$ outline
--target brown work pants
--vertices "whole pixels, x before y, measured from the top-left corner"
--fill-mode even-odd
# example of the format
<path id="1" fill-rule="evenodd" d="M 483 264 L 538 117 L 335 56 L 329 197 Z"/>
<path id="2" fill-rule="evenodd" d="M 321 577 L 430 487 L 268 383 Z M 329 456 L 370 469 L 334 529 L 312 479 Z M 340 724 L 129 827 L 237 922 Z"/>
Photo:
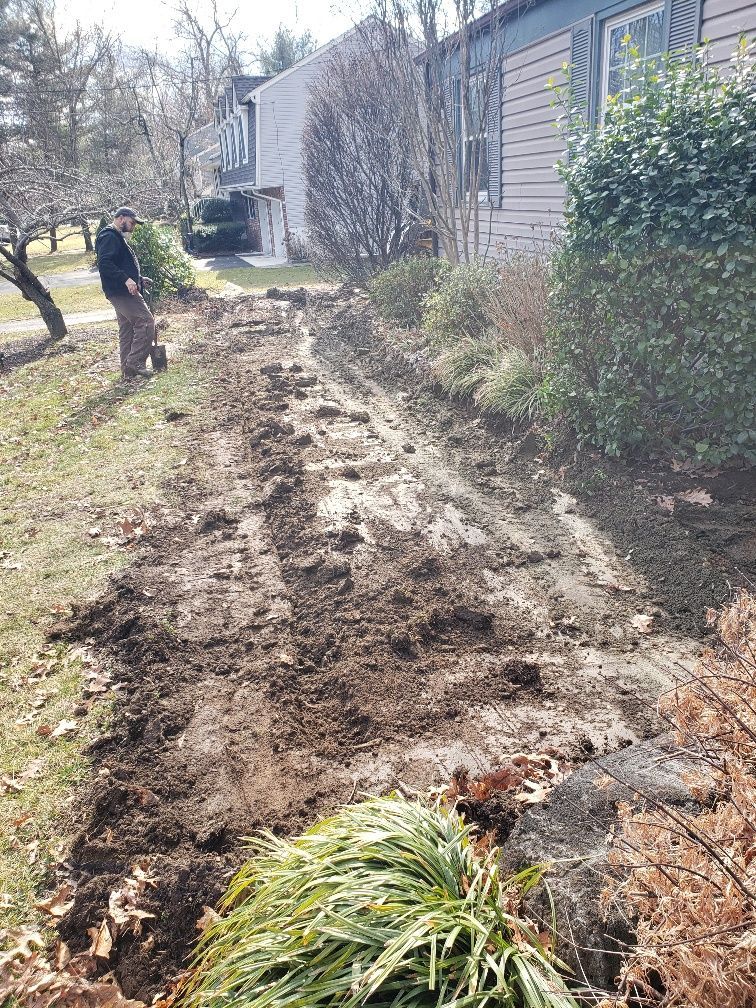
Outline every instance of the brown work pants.
<path id="1" fill-rule="evenodd" d="M 155 339 L 155 320 L 141 294 L 109 298 L 115 310 L 119 327 L 119 341 L 121 368 L 124 373 L 143 368 Z"/>

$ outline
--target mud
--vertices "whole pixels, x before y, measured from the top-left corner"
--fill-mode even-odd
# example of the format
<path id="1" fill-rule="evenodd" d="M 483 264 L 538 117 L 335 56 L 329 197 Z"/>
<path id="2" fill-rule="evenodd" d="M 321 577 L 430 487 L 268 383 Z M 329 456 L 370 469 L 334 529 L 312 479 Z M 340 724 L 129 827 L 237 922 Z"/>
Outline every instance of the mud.
<path id="1" fill-rule="evenodd" d="M 675 663 L 691 664 L 699 648 L 696 606 L 720 601 L 727 573 L 713 556 L 694 597 L 684 589 L 689 567 L 663 556 L 664 543 L 677 535 L 618 494 L 614 526 L 538 462 L 513 456 L 511 442 L 466 411 L 435 396 L 411 361 L 389 357 L 363 310 L 342 293 L 301 303 L 251 298 L 234 300 L 194 348 L 199 367 L 211 355 L 220 371 L 213 388 L 212 417 L 195 438 L 192 470 L 172 487 L 168 517 L 129 570 L 66 632 L 108 650 L 121 685 L 111 732 L 92 746 L 93 782 L 80 807 L 82 828 L 70 855 L 77 900 L 60 931 L 74 950 L 88 944 L 87 929 L 100 924 L 110 893 L 137 860 L 147 860 L 155 880 L 145 908 L 154 915 L 139 936 L 121 937 L 109 959 L 127 997 L 149 1000 L 184 964 L 204 905 L 212 905 L 245 855 L 243 839 L 261 828 L 293 833 L 359 793 L 446 785 L 460 764 L 484 774 L 514 752 L 550 748 L 571 764 L 654 731 L 654 701 Z M 510 829 L 518 812 L 504 797 L 469 810 L 487 827 Z M 702 569 L 707 542 L 689 537 L 695 565 Z M 641 633 L 631 622 L 638 613 L 654 615 L 651 634 Z M 625 543 L 644 540 L 643 564 Z"/>

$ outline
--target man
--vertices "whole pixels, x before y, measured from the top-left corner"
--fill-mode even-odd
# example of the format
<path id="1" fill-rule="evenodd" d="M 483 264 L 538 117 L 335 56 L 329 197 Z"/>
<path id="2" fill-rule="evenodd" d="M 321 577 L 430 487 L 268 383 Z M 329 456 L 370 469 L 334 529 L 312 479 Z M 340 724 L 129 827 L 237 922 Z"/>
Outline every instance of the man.
<path id="1" fill-rule="evenodd" d="M 132 232 L 137 224 L 143 223 L 132 207 L 120 207 L 115 213 L 112 224 L 102 229 L 97 236 L 96 243 L 97 262 L 104 294 L 114 306 L 119 326 L 119 343 L 122 374 L 126 379 L 138 376 L 148 378 L 153 373 L 146 369 L 145 365 L 155 338 L 155 320 L 142 296 L 143 285 L 152 283 L 150 278 L 142 277 L 138 259 L 124 236 Z"/>

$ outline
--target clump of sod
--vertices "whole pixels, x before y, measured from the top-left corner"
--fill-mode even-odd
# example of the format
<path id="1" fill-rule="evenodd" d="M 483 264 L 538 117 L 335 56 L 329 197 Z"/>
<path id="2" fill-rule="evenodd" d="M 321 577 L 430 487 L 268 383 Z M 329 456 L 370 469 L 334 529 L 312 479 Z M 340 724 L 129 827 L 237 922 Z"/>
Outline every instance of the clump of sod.
<path id="1" fill-rule="evenodd" d="M 538 869 L 530 869 L 512 878 L 501 878 L 494 852 L 479 857 L 463 820 L 452 810 L 393 798 L 376 798 L 345 808 L 292 842 L 267 834 L 254 841 L 253 856 L 232 881 L 221 908 L 229 913 L 207 928 L 195 957 L 192 977 L 183 995 L 184 1008 L 311 1008 L 358 1008 L 442 1008 L 494 1005 L 498 1008 L 577 1008 L 555 967 L 559 965 L 541 944 L 536 933 L 513 913 L 520 895 L 538 881 Z"/>

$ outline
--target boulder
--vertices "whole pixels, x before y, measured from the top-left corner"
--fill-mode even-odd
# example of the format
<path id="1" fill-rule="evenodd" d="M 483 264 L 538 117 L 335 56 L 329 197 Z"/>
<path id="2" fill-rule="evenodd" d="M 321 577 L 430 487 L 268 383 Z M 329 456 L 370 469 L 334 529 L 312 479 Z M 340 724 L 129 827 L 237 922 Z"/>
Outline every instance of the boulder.
<path id="1" fill-rule="evenodd" d="M 555 788 L 548 803 L 532 806 L 521 818 L 502 848 L 502 868 L 510 874 L 528 865 L 552 863 L 545 877 L 557 915 L 557 954 L 572 968 L 578 981 L 605 990 L 614 990 L 623 948 L 634 941 L 631 923 L 619 907 L 611 907 L 606 915 L 600 904 L 601 891 L 605 888 L 608 871 L 607 857 L 611 828 L 617 821 L 616 802 L 633 800 L 641 794 L 673 807 L 697 808 L 682 777 L 693 767 L 667 735 L 632 745 L 582 766 Z M 527 911 L 547 929 L 551 926 L 551 905 L 546 887 L 540 884 L 528 897 Z"/>

